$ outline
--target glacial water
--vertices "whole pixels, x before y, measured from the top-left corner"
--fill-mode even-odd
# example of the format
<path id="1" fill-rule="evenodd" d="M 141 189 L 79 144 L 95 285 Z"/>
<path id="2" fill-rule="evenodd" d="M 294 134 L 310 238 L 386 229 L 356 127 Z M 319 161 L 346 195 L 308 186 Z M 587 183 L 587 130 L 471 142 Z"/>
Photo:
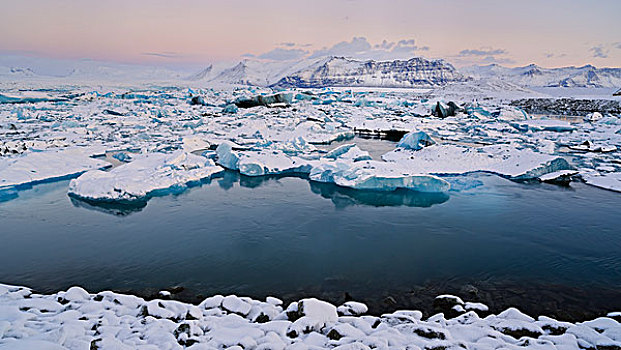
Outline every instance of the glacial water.
<path id="1" fill-rule="evenodd" d="M 445 292 L 478 294 L 475 298 L 503 306 L 507 303 L 530 304 L 531 311 L 570 308 L 577 310 L 621 308 L 621 215 L 619 194 L 573 182 L 570 188 L 546 184 L 515 183 L 490 174 L 448 178 L 455 189 L 446 195 L 427 195 L 409 191 L 386 193 L 354 191 L 297 178 L 247 178 L 228 171 L 224 176 L 179 194 L 152 198 L 145 206 L 125 207 L 97 206 L 70 198 L 66 195 L 68 181 L 37 185 L 0 204 L 0 283 L 26 285 L 40 292 L 53 292 L 78 284 L 93 292 L 110 289 L 148 295 L 173 286 L 183 286 L 186 300 L 214 294 L 233 293 L 258 297 L 273 295 L 291 299 L 312 294 L 335 302 L 350 297 L 372 304 L 372 310 L 381 311 L 402 306 L 417 307 L 427 297 Z"/>

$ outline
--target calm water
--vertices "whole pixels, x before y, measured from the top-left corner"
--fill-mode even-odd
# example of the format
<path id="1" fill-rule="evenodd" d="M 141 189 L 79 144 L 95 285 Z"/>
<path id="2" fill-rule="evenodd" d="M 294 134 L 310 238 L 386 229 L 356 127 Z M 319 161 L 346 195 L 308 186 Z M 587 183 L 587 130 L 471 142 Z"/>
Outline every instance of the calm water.
<path id="1" fill-rule="evenodd" d="M 274 295 L 294 298 L 313 293 L 337 301 L 346 293 L 365 301 L 381 300 L 387 295 L 395 296 L 399 305 L 408 305 L 400 295 L 413 290 L 434 292 L 457 291 L 465 284 L 472 284 L 486 292 L 496 290 L 492 297 L 507 299 L 497 291 L 526 288 L 575 290 L 609 311 L 621 307 L 621 198 L 619 194 L 578 184 L 568 188 L 544 184 L 519 184 L 491 175 L 478 175 L 450 178 L 456 190 L 447 195 L 424 195 L 404 190 L 386 194 L 345 190 L 331 185 L 315 184 L 300 178 L 241 178 L 233 173 L 178 195 L 152 198 L 144 208 L 101 208 L 71 199 L 66 195 L 68 181 L 40 185 L 20 193 L 18 198 L 0 203 L 0 282 L 30 286 L 41 292 L 53 292 L 78 284 L 90 290 L 155 291 L 180 284 L 191 294 L 235 293 L 257 297 Z M 587 300 L 573 301 L 578 307 L 587 308 Z M 515 292 L 524 294 L 521 300 L 526 304 L 529 292 Z M 557 307 L 562 308 L 565 302 L 557 301 Z"/>

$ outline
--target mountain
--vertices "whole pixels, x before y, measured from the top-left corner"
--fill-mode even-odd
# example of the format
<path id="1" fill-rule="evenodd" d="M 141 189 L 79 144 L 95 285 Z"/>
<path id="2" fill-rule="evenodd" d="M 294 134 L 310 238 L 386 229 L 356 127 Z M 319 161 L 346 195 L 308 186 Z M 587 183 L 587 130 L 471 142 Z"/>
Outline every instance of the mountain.
<path id="1" fill-rule="evenodd" d="M 296 61 L 266 61 L 250 59 L 245 59 L 229 68 L 223 70 L 210 81 L 216 83 L 263 86 L 269 86 L 277 82 L 285 76 L 296 70 L 300 67 L 305 67 L 310 63 L 306 60 Z"/>
<path id="2" fill-rule="evenodd" d="M 420 57 L 416 57 L 408 60 L 379 61 L 369 60 L 359 60 L 342 57 L 326 57 L 292 73 L 284 76 L 271 86 L 286 88 L 293 87 L 314 88 L 332 86 L 390 87 L 432 87 L 441 86 L 454 82 L 460 82 L 468 80 L 450 64 L 442 60 L 428 60 Z"/>
<path id="3" fill-rule="evenodd" d="M 195 81 L 204 80 L 209 76 L 213 69 L 213 65 L 209 65 L 209 66 L 202 70 L 196 73 L 186 77 L 183 79 L 190 81 Z"/>
<path id="4" fill-rule="evenodd" d="M 460 69 L 463 73 L 477 79 L 501 79 L 521 86 L 530 87 L 575 87 L 598 88 L 611 88 L 621 86 L 621 68 L 597 68 L 591 65 L 587 65 L 579 67 L 544 68 L 533 64 L 522 67 L 509 68 L 494 64 L 483 66 L 474 66 Z"/>

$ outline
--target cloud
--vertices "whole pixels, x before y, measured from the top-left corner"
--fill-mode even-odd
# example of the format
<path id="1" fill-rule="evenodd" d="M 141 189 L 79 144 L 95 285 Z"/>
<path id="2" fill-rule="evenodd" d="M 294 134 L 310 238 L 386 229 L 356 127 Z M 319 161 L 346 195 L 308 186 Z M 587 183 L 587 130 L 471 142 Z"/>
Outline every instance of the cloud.
<path id="1" fill-rule="evenodd" d="M 447 57 L 454 63 L 459 66 L 477 65 L 484 64 L 514 64 L 515 60 L 507 56 L 509 51 L 500 48 L 484 47 L 478 47 L 480 48 L 465 49 L 461 50 L 457 55 Z"/>
<path id="2" fill-rule="evenodd" d="M 350 42 L 344 41 L 340 42 L 329 48 L 325 48 L 315 51 L 310 57 L 333 56 L 353 56 L 370 50 L 371 46 L 365 37 L 354 37 Z"/>
<path id="3" fill-rule="evenodd" d="M 256 56 L 261 59 L 271 60 L 278 61 L 284 61 L 297 59 L 301 58 L 307 54 L 308 54 L 308 51 L 300 49 L 293 49 L 275 48 L 270 51 Z"/>
<path id="4" fill-rule="evenodd" d="M 592 52 L 592 57 L 599 58 L 607 58 L 609 50 L 602 45 L 598 45 L 590 48 L 589 51 Z"/>
<path id="5" fill-rule="evenodd" d="M 483 48 L 479 48 L 481 49 L 467 49 L 460 51 L 459 56 L 490 56 L 503 55 L 507 53 L 507 51 L 503 49 Z"/>
<path id="6" fill-rule="evenodd" d="M 392 41 L 384 40 L 380 43 L 372 44 L 364 37 L 354 37 L 349 41 L 344 41 L 337 43 L 330 47 L 325 47 L 313 51 L 309 48 L 311 44 L 302 44 L 291 42 L 282 42 L 278 44 L 270 51 L 257 55 L 248 53 L 241 56 L 244 57 L 276 61 L 296 60 L 297 59 L 308 58 L 312 59 L 327 56 L 340 56 L 361 59 L 386 60 L 403 59 L 408 59 L 417 56 L 417 52 L 429 51 L 429 47 L 416 45 L 415 39 L 404 39 L 397 41 Z"/>
<path id="7" fill-rule="evenodd" d="M 152 56 L 164 58 L 173 59 L 183 58 L 184 56 L 174 52 L 146 52 L 140 54 L 147 56 Z"/>
<path id="8" fill-rule="evenodd" d="M 354 37 L 350 42 L 344 41 L 336 44 L 332 47 L 314 51 L 310 57 L 335 56 L 342 56 L 361 59 L 388 60 L 395 59 L 408 59 L 417 56 L 417 51 L 428 51 L 430 47 L 424 46 L 420 47 L 415 44 L 415 39 L 404 39 L 396 42 L 392 41 L 384 40 L 380 43 L 372 45 L 365 37 Z"/>
<path id="9" fill-rule="evenodd" d="M 516 61 L 510 58 L 502 58 L 491 56 L 487 56 L 481 60 L 483 63 L 487 63 L 489 64 L 493 63 L 500 64 L 512 64 L 516 63 Z"/>
<path id="10" fill-rule="evenodd" d="M 555 53 L 546 53 L 545 56 L 547 58 L 560 58 L 565 57 L 568 55 L 565 53 L 559 53 L 561 54 Z"/>

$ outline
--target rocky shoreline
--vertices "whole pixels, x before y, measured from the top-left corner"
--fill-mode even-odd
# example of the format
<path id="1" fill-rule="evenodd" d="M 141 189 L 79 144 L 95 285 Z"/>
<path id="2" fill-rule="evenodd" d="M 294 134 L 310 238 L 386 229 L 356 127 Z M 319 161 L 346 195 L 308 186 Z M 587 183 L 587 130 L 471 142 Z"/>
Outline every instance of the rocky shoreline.
<path id="1" fill-rule="evenodd" d="M 419 349 L 515 349 L 621 349 L 621 312 L 612 312 L 589 321 L 572 323 L 541 316 L 536 319 L 512 307 L 496 314 L 485 304 L 450 295 L 441 295 L 433 298 L 433 307 L 442 313 L 427 315 L 420 311 L 397 311 L 374 316 L 369 314 L 369 308 L 361 302 L 349 301 L 337 306 L 311 297 L 288 303 L 270 296 L 263 301 L 233 295 L 208 297 L 196 305 L 169 299 L 172 292 L 162 291 L 159 299 L 148 300 L 135 296 L 107 291 L 91 294 L 79 287 L 71 287 L 66 291 L 48 295 L 36 294 L 26 287 L 0 285 L 0 349 L 225 349 L 315 349 L 324 348 L 345 349 L 398 348 Z"/>

